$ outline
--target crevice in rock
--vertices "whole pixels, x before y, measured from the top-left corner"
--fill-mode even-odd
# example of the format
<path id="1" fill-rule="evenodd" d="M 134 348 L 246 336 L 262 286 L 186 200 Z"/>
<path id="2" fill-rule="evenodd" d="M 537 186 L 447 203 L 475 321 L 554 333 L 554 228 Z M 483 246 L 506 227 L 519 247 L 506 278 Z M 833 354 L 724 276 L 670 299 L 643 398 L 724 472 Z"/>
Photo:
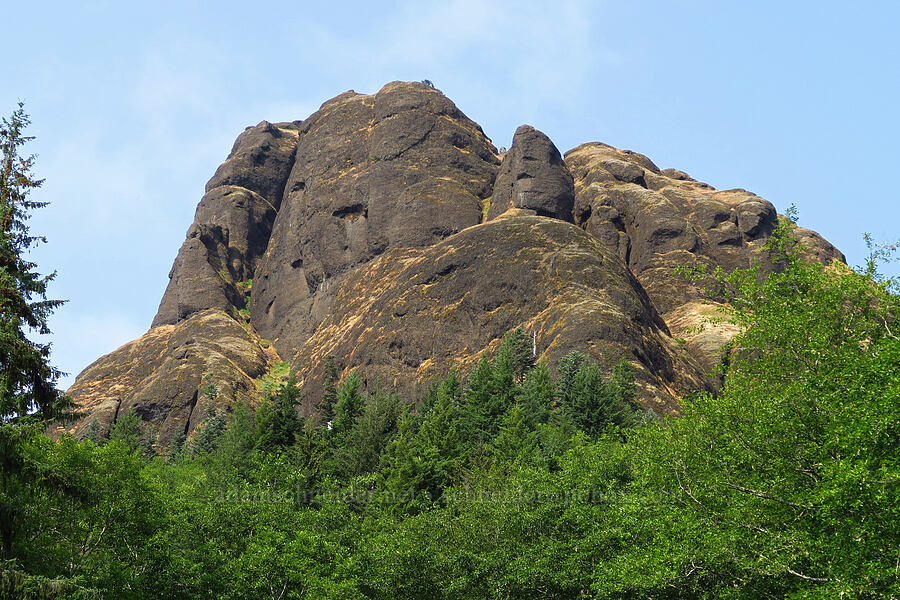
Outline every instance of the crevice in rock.
<path id="1" fill-rule="evenodd" d="M 122 403 L 122 399 L 117 399 L 116 409 L 115 410 L 112 421 L 110 426 L 112 426 L 112 424 L 116 423 L 118 418 L 120 408 Z"/>
<path id="2" fill-rule="evenodd" d="M 185 423 L 184 430 L 185 437 L 189 432 L 191 422 L 198 400 L 198 392 L 196 389 L 193 394 L 190 406 L 188 417 Z"/>
<path id="3" fill-rule="evenodd" d="M 361 216 L 367 216 L 367 207 L 360 203 L 349 205 L 350 206 L 343 207 L 332 212 L 332 216 L 340 218 L 348 218 L 352 219 Z"/>

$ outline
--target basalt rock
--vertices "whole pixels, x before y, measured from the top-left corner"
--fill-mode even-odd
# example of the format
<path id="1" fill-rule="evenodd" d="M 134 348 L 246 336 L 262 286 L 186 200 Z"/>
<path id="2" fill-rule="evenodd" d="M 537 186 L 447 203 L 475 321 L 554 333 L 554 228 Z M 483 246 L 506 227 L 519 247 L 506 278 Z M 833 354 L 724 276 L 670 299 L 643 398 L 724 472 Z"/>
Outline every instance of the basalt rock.
<path id="1" fill-rule="evenodd" d="M 718 191 L 675 169 L 660 170 L 646 156 L 597 143 L 583 144 L 562 158 L 550 139 L 531 127 L 520 127 L 502 161 L 485 133 L 442 94 L 426 84 L 394 82 L 371 96 L 348 91 L 329 101 L 306 120 L 248 127 L 209 183 L 175 263 L 153 327 L 147 334 L 95 362 L 79 375 L 69 393 L 87 414 L 72 431 L 83 437 L 95 419 L 103 435 L 121 414 L 133 407 L 160 445 L 179 432 L 191 433 L 210 411 L 227 410 L 237 402 L 258 405 L 260 377 L 282 357 L 290 362 L 304 388 L 305 412 L 310 413 L 321 396 L 325 356 L 333 354 L 344 373 L 356 367 L 368 385 L 394 388 L 412 402 L 432 378 L 455 368 L 463 376 L 514 327 L 534 335 L 540 357 L 552 363 L 574 349 L 591 355 L 607 369 L 624 357 L 637 371 L 639 401 L 662 411 L 677 411 L 678 399 L 689 391 L 716 387 L 712 371 L 736 328 L 715 321 L 727 307 L 704 301 L 699 286 L 675 275 L 676 266 L 743 267 L 757 260 L 766 267 L 764 246 L 779 218 L 772 204 L 744 189 Z M 843 261 L 842 255 L 816 233 L 797 229 L 811 261 Z M 220 390 L 208 409 L 202 391 L 210 380 Z"/>
<path id="2" fill-rule="evenodd" d="M 572 210 L 575 198 L 573 178 L 555 145 L 544 133 L 524 124 L 517 129 L 510 149 L 504 157 L 495 183 L 487 219 L 492 219 L 512 208 L 532 210 L 538 215 L 573 222 Z"/>
<path id="3" fill-rule="evenodd" d="M 136 411 L 156 442 L 166 446 L 177 432 L 190 433 L 206 418 L 217 411 L 230 411 L 235 402 L 258 405 L 262 397 L 255 382 L 266 373 L 269 364 L 278 359 L 273 350 L 264 350 L 258 337 L 244 328 L 229 315 L 217 310 L 204 310 L 177 324 L 154 327 L 144 335 L 94 362 L 81 373 L 68 393 L 85 415 L 70 431 L 81 438 L 96 419 L 99 435 L 106 435 L 117 418 L 132 409 Z M 210 382 L 217 388 L 217 394 L 203 394 Z"/>
<path id="4" fill-rule="evenodd" d="M 253 284 L 252 322 L 264 337 L 272 339 L 281 352 L 288 354 L 299 349 L 328 312 L 328 288 L 347 271 L 393 248 L 425 247 L 481 221 L 483 199 L 490 195 L 499 162 L 496 151 L 479 126 L 467 118 L 449 99 L 425 84 L 392 83 L 372 96 L 347 92 L 326 103 L 302 124 L 295 160 L 273 230 L 272 238 Z"/>
<path id="5" fill-rule="evenodd" d="M 264 121 L 258 125 L 249 128 L 239 136 L 228 158 L 206 185 L 207 192 L 198 205 L 194 221 L 172 267 L 169 283 L 152 326 L 176 323 L 201 310 L 212 308 L 230 312 L 244 308 L 246 303 L 245 288 L 238 284 L 252 278 L 260 258 L 266 250 L 297 145 L 297 132 L 294 124 L 274 125 Z"/>
<path id="6" fill-rule="evenodd" d="M 673 339 L 637 280 L 614 253 L 573 224 L 538 216 L 513 216 L 475 226 L 423 250 L 394 250 L 354 272 L 337 286 L 333 311 L 303 347 L 290 357 L 314 398 L 319 395 L 324 357 L 333 353 L 347 370 L 357 368 L 371 387 L 379 384 L 400 390 L 407 397 L 416 398 L 432 378 L 452 369 L 466 374 L 485 353 L 496 349 L 505 333 L 519 327 L 535 337 L 540 357 L 552 364 L 574 349 L 585 352 L 609 369 L 624 356 L 636 367 L 641 402 L 660 411 L 675 410 L 678 398 L 689 390 L 705 389 L 708 384 L 701 369 Z"/>
<path id="7" fill-rule="evenodd" d="M 574 175 L 576 191 L 575 222 L 616 253 L 637 277 L 675 336 L 688 339 L 688 348 L 702 364 L 709 366 L 717 363 L 719 344 L 732 338 L 735 332 L 733 328 L 709 322 L 707 311 L 699 309 L 703 287 L 675 274 L 678 267 L 721 267 L 727 270 L 748 267 L 753 261 L 771 269 L 763 249 L 780 217 L 771 203 L 743 189 L 717 190 L 675 169 L 661 170 L 645 156 L 599 143 L 588 143 L 566 153 L 566 161 Z M 843 255 L 816 233 L 800 228 L 796 232 L 806 247 L 809 258 L 823 262 L 844 261 Z M 707 329 L 704 336 L 693 335 L 697 328 Z"/>

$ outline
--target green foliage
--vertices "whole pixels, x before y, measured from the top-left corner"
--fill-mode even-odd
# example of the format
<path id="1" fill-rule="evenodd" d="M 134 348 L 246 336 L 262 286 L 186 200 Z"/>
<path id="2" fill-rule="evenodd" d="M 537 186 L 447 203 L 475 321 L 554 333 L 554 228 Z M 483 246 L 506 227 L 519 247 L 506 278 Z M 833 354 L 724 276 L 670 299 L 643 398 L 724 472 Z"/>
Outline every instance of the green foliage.
<path id="1" fill-rule="evenodd" d="M 567 356 L 561 361 L 558 399 L 563 411 L 579 429 L 591 435 L 598 435 L 610 424 L 620 427 L 634 426 L 638 421 L 636 409 L 632 402 L 635 390 L 634 373 L 627 361 L 623 360 L 618 363 L 609 378 L 603 377 L 597 364 L 587 360 L 582 354 L 575 352 Z"/>
<path id="2" fill-rule="evenodd" d="M 186 433 L 184 429 L 178 428 L 173 434 L 170 441 L 170 448 L 169 450 L 170 458 L 174 459 L 178 459 L 181 455 L 184 449 L 187 438 Z"/>
<path id="3" fill-rule="evenodd" d="M 336 473 L 345 478 L 350 478 L 372 472 L 378 466 L 379 458 L 397 429 L 399 421 L 403 413 L 399 397 L 393 394 L 377 391 L 366 396 L 360 415 L 349 430 L 336 429 L 335 434 L 342 437 L 335 439 L 334 463 Z"/>
<path id="4" fill-rule="evenodd" d="M 668 419 L 664 427 L 643 427 L 632 439 L 636 503 L 621 506 L 624 520 L 634 523 L 631 534 L 634 544 L 600 570 L 595 587 L 598 592 L 653 596 L 676 585 L 691 597 L 895 597 L 900 589 L 896 568 L 900 534 L 898 450 L 900 438 L 900 344 L 891 329 L 900 316 L 900 302 L 882 285 L 873 285 L 871 275 L 829 269 L 799 260 L 796 244 L 782 238 L 790 235 L 791 221 L 782 222 L 770 247 L 782 271 L 764 276 L 756 268 L 719 276 L 745 332 L 738 338 L 723 391 L 717 396 L 702 394 L 685 404 L 683 417 Z"/>
<path id="5" fill-rule="evenodd" d="M 211 403 L 206 406 L 205 411 L 208 416 L 198 426 L 193 438 L 189 444 L 189 453 L 193 456 L 211 453 L 217 449 L 224 433 L 228 422 L 227 416 L 224 411 L 215 409 Z"/>
<path id="6" fill-rule="evenodd" d="M 297 412 L 297 408 L 301 400 L 301 392 L 295 375 L 291 375 L 286 382 L 259 410 L 257 414 L 257 426 L 258 430 L 255 445 L 259 450 L 270 451 L 286 448 L 292 446 L 303 429 L 304 423 Z"/>
<path id="7" fill-rule="evenodd" d="M 683 414 L 662 419 L 635 410 L 635 373 L 624 359 L 608 373 L 582 353 L 570 353 L 554 370 L 534 358 L 522 332 L 508 334 L 494 356 L 485 356 L 464 384 L 454 372 L 433 382 L 419 403 L 410 409 L 395 394 L 365 391 L 355 371 L 335 390 L 333 428 L 305 426 L 297 411 L 301 390 L 286 369 L 255 416 L 238 404 L 227 427 L 220 413 L 201 424 L 195 442 L 208 430 L 219 432 L 205 450 L 173 460 L 143 460 L 133 450 L 136 431 L 123 414 L 108 444 L 45 439 L 36 427 L 20 427 L 0 439 L 16 462 L 3 464 L 4 555 L 0 564 L 0 585 L 39 590 L 51 584 L 88 597 L 117 598 L 745 598 L 897 598 L 900 594 L 897 562 L 900 534 L 900 342 L 897 337 L 900 303 L 886 283 L 872 276 L 805 264 L 793 242 L 777 239 L 769 245 L 776 274 L 756 269 L 714 274 L 716 292 L 735 307 L 732 317 L 741 327 L 720 394 L 698 394 L 683 403 Z M 777 227 L 775 237 L 790 236 L 790 219 Z"/>
<path id="8" fill-rule="evenodd" d="M 335 416 L 332 427 L 332 431 L 336 436 L 345 433 L 352 429 L 362 409 L 365 399 L 361 392 L 362 380 L 354 369 L 339 388 L 335 410 Z"/>
<path id="9" fill-rule="evenodd" d="M 207 374 L 205 378 L 204 377 L 205 384 L 200 392 L 206 399 L 210 403 L 215 401 L 218 396 L 219 391 L 213 379 L 212 374 Z"/>
<path id="10" fill-rule="evenodd" d="M 91 420 L 85 436 L 85 440 L 91 441 L 95 443 L 101 443 L 102 439 L 100 432 L 99 422 L 96 417 Z"/>
<path id="11" fill-rule="evenodd" d="M 467 449 L 461 434 L 462 416 L 457 399 L 451 394 L 441 394 L 431 409 L 424 414 L 418 424 L 412 417 L 407 417 L 398 424 L 399 432 L 388 448 L 382 460 L 382 487 L 390 502 L 395 502 L 403 509 L 412 512 L 423 510 L 439 500 L 444 490 L 450 485 L 462 466 Z"/>
<path id="12" fill-rule="evenodd" d="M 109 439 L 112 442 L 116 442 L 131 452 L 136 452 L 141 448 L 143 435 L 143 430 L 140 425 L 141 421 L 140 416 L 134 409 L 129 409 L 123 415 L 119 416 L 110 428 Z"/>
<path id="13" fill-rule="evenodd" d="M 277 392 L 286 382 L 290 376 L 291 372 L 291 368 L 289 362 L 280 362 L 272 365 L 267 373 L 263 376 L 262 380 L 257 382 L 258 387 L 267 398 Z"/>

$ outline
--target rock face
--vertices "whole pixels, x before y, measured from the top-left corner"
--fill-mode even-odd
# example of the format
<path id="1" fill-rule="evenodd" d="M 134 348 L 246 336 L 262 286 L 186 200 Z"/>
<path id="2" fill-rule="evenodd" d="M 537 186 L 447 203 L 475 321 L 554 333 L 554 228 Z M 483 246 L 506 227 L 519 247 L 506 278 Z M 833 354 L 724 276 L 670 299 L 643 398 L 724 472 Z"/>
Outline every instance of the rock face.
<path id="1" fill-rule="evenodd" d="M 268 353 L 261 348 L 259 338 L 246 330 L 230 316 L 218 310 L 204 310 L 175 325 L 164 325 L 153 328 L 142 337 L 97 360 L 83 371 L 68 392 L 71 397 L 87 415 L 71 431 L 79 436 L 85 435 L 92 421 L 96 418 L 100 433 L 105 435 L 117 418 L 133 408 L 160 442 L 167 443 L 176 431 L 190 433 L 210 410 L 229 410 L 236 401 L 254 405 L 262 398 L 253 380 L 264 376 L 270 362 L 278 359 L 270 349 Z M 204 397 L 200 391 L 208 381 L 213 382 L 219 392 L 214 401 Z"/>
<path id="2" fill-rule="evenodd" d="M 424 250 L 394 250 L 354 272 L 337 287 L 332 313 L 291 360 L 315 397 L 324 357 L 333 353 L 347 366 L 357 367 L 373 383 L 397 387 L 413 398 L 432 377 L 455 369 L 467 373 L 485 351 L 496 349 L 505 333 L 518 327 L 535 334 L 540 356 L 553 364 L 573 349 L 588 353 L 609 369 L 624 356 L 637 368 L 641 400 L 659 410 L 674 410 L 681 394 L 707 386 L 703 372 L 674 341 L 637 280 L 616 256 L 591 236 L 572 224 L 537 216 L 515 216 L 472 227 Z"/>
<path id="3" fill-rule="evenodd" d="M 574 175 L 576 189 L 575 222 L 616 253 L 638 278 L 656 307 L 672 328 L 676 336 L 683 337 L 704 320 L 699 308 L 700 288 L 683 278 L 673 276 L 677 267 L 720 266 L 727 270 L 750 266 L 752 260 L 766 262 L 761 251 L 779 218 L 772 203 L 743 189 L 718 191 L 675 169 L 660 170 L 648 157 L 599 143 L 582 144 L 566 154 L 566 160 Z M 812 258 L 823 262 L 844 261 L 843 255 L 819 235 L 801 228 L 798 233 Z M 716 343 L 689 344 L 689 348 L 703 365 L 714 364 L 718 358 L 710 353 Z M 727 329 L 714 334 L 715 326 L 706 324 L 707 334 L 716 339 L 730 339 L 735 332 Z"/>
<path id="4" fill-rule="evenodd" d="M 530 126 L 519 127 L 502 163 L 491 141 L 451 101 L 427 84 L 394 82 L 371 96 L 349 92 L 330 100 L 306 120 L 274 124 L 265 121 L 241 134 L 227 159 L 210 180 L 174 266 L 150 332 L 95 362 L 80 375 L 69 392 L 87 414 L 72 431 L 83 436 L 96 418 L 101 433 L 132 407 L 163 446 L 178 432 L 190 433 L 208 413 L 202 391 L 209 380 L 220 390 L 212 409 L 228 410 L 235 402 L 259 403 L 259 379 L 282 357 L 290 362 L 304 388 L 306 413 L 320 400 L 325 356 L 333 354 L 344 373 L 357 367 L 369 386 L 394 387 L 412 402 L 430 378 L 455 368 L 465 376 L 484 353 L 494 351 L 505 333 L 518 326 L 535 335 L 540 355 L 552 363 L 574 349 L 590 354 L 607 369 L 624 356 L 637 371 L 639 401 L 662 411 L 677 410 L 679 398 L 693 389 L 715 390 L 716 379 L 707 375 L 719 362 L 722 347 L 738 332 L 733 326 L 706 322 L 728 308 L 702 301 L 697 286 L 672 275 L 677 266 L 741 267 L 764 258 L 761 250 L 779 217 L 771 204 L 746 190 L 718 191 L 674 169 L 659 170 L 647 157 L 598 143 L 580 145 L 563 159 L 549 138 Z M 841 253 L 814 232 L 798 230 L 811 260 L 843 260 Z"/>
<path id="5" fill-rule="evenodd" d="M 264 121 L 255 127 L 248 128 L 237 140 L 228 158 L 207 184 L 206 193 L 198 205 L 194 221 L 171 270 L 169 283 L 152 326 L 176 323 L 201 310 L 213 308 L 229 312 L 245 307 L 245 291 L 238 283 L 251 279 L 261 256 L 266 250 L 296 149 L 298 135 L 294 124 L 273 125 Z"/>
<path id="6" fill-rule="evenodd" d="M 327 290 L 338 276 L 392 248 L 425 247 L 481 221 L 483 199 L 490 195 L 500 158 L 482 130 L 445 97 L 425 84 L 389 84 L 375 95 L 343 94 L 328 102 L 302 124 L 296 156 L 269 246 L 253 284 L 252 322 L 264 337 L 272 339 L 281 352 L 290 354 L 300 347 L 329 311 Z"/>
<path id="7" fill-rule="evenodd" d="M 510 149 L 503 159 L 493 192 L 488 217 L 492 219 L 512 208 L 533 210 L 537 215 L 572 222 L 575 196 L 573 178 L 557 148 L 547 136 L 530 126 L 524 125 L 517 129 Z"/>

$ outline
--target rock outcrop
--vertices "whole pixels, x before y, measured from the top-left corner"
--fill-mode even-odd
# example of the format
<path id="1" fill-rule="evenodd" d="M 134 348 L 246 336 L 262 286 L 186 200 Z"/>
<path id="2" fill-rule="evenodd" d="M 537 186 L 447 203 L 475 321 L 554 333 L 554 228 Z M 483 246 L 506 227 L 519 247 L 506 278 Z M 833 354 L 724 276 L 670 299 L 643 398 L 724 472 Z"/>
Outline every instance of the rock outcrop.
<path id="1" fill-rule="evenodd" d="M 170 281 L 151 326 L 174 324 L 201 310 L 213 308 L 229 312 L 244 308 L 246 303 L 245 288 L 238 284 L 252 278 L 258 263 L 268 245 L 276 215 L 293 161 L 298 135 L 295 124 L 272 124 L 264 121 L 258 125 L 250 128 L 239 136 L 228 158 L 207 184 L 206 193 L 198 205 L 194 221 L 176 258 L 170 274 Z"/>
<path id="2" fill-rule="evenodd" d="M 140 338 L 95 361 L 80 374 L 68 394 L 86 415 L 72 430 L 78 437 L 86 434 L 92 421 L 96 419 L 99 433 L 104 436 L 117 418 L 133 408 L 156 439 L 166 444 L 178 430 L 188 435 L 209 412 L 217 410 L 229 411 L 236 402 L 256 405 L 262 398 L 255 381 L 265 374 L 270 363 L 279 360 L 273 349 L 264 350 L 260 340 L 229 315 L 217 310 L 204 310 L 175 325 L 164 325 L 153 328 Z M 201 390 L 211 382 L 219 390 L 215 398 L 204 397 Z"/>
<path id="3" fill-rule="evenodd" d="M 752 260 L 766 265 L 766 257 L 761 251 L 777 222 L 778 214 L 771 203 L 743 189 L 717 190 L 675 169 L 660 170 L 647 156 L 598 143 L 588 143 L 566 153 L 566 160 L 575 178 L 576 195 L 575 222 L 616 253 L 638 278 L 676 337 L 707 340 L 700 344 L 688 343 L 689 349 L 702 364 L 711 365 L 717 361 L 715 340 L 730 340 L 735 331 L 727 326 L 716 334 L 717 326 L 708 323 L 707 309 L 700 310 L 701 287 L 682 277 L 674 276 L 677 267 L 705 266 L 711 270 L 718 265 L 727 270 L 750 266 Z M 812 259 L 824 262 L 844 261 L 843 255 L 819 235 L 800 228 L 798 233 Z M 697 337 L 694 331 L 701 324 L 706 330 L 706 335 Z"/>
<path id="4" fill-rule="evenodd" d="M 325 355 L 334 354 L 344 366 L 357 368 L 373 383 L 399 388 L 408 397 L 416 398 L 432 377 L 450 371 L 468 372 L 485 352 L 495 350 L 506 332 L 518 327 L 535 334 L 540 357 L 552 364 L 574 349 L 587 353 L 609 369 L 624 356 L 635 366 L 640 386 L 639 398 L 647 405 L 664 411 L 676 409 L 678 398 L 689 391 L 706 388 L 705 374 L 668 334 L 667 327 L 630 271 L 598 241 L 572 224 L 537 216 L 515 216 L 475 226 L 426 249 L 395 250 L 355 271 L 338 286 L 330 315 L 301 349 L 290 358 L 315 398 Z"/>
<path id="5" fill-rule="evenodd" d="M 538 215 L 572 222 L 575 196 L 573 178 L 555 145 L 546 135 L 530 126 L 524 125 L 519 127 L 515 133 L 511 147 L 503 159 L 490 202 L 488 219 L 492 219 L 512 208 L 532 210 Z"/>
<path id="6" fill-rule="evenodd" d="M 705 302 L 697 285 L 673 275 L 677 266 L 742 267 L 765 258 L 761 250 L 779 218 L 772 204 L 745 190 L 718 191 L 675 169 L 660 170 L 645 156 L 598 143 L 584 144 L 562 156 L 550 140 L 531 126 L 520 127 L 502 161 L 485 133 L 441 93 L 426 84 L 394 82 L 371 96 L 348 91 L 329 101 L 306 120 L 248 127 L 208 184 L 149 333 L 91 364 L 69 392 L 87 414 L 73 431 L 83 436 L 95 418 L 103 434 L 122 412 L 134 408 L 160 443 L 165 445 L 176 432 L 190 433 L 207 412 L 201 391 L 209 380 L 219 389 L 213 409 L 226 410 L 236 402 L 259 403 L 259 380 L 280 357 L 290 362 L 304 388 L 307 413 L 320 398 L 325 356 L 333 353 L 344 373 L 357 367 L 369 386 L 393 387 L 412 402 L 431 378 L 454 368 L 464 374 L 510 330 L 520 326 L 535 336 L 540 355 L 552 363 L 573 349 L 590 354 L 608 369 L 624 356 L 637 371 L 639 401 L 662 411 L 677 410 L 679 398 L 691 390 L 716 388 L 715 378 L 707 375 L 718 364 L 722 347 L 737 333 L 735 326 L 708 322 L 728 307 Z M 798 230 L 811 260 L 843 260 L 841 253 L 814 232 Z"/>
<path id="7" fill-rule="evenodd" d="M 481 221 L 483 201 L 491 192 L 499 160 L 494 147 L 477 124 L 468 119 L 449 99 L 427 85 L 393 83 L 372 96 L 347 92 L 328 102 L 302 123 L 295 161 L 289 177 L 271 241 L 253 283 L 252 323 L 263 336 L 273 340 L 280 351 L 288 355 L 299 349 L 330 310 L 328 289 L 341 275 L 392 248 L 425 247 Z"/>

